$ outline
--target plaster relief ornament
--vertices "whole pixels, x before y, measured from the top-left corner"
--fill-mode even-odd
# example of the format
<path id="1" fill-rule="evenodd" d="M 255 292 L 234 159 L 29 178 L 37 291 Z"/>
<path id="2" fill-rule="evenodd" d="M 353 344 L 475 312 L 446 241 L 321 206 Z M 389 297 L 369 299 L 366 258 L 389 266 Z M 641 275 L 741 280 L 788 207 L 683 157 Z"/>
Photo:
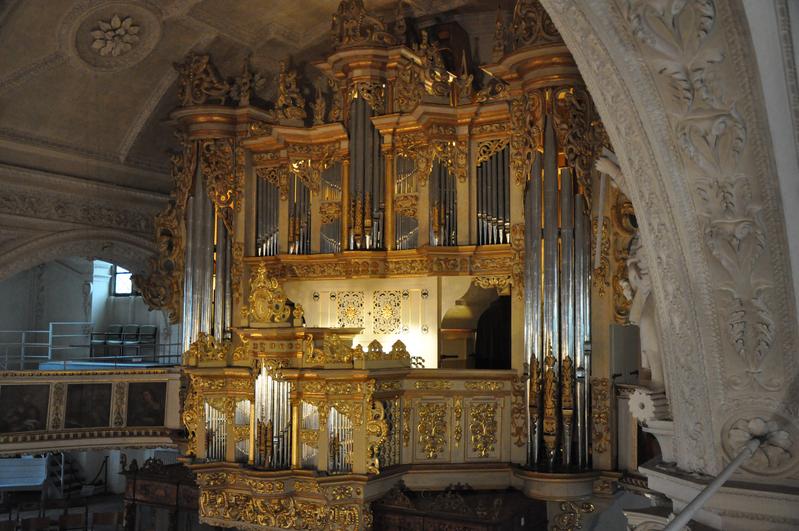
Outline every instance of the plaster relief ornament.
<path id="1" fill-rule="evenodd" d="M 104 57 L 109 55 L 115 57 L 122 55 L 128 52 L 138 43 L 140 39 L 138 35 L 140 27 L 134 23 L 134 19 L 129 16 L 123 18 L 115 13 L 108 21 L 98 20 L 97 22 L 98 26 L 90 33 L 93 40 L 91 48 Z"/>
<path id="2" fill-rule="evenodd" d="M 736 456 L 752 438 L 759 438 L 762 442 L 753 455 L 742 467 L 756 473 L 774 473 L 785 468 L 793 460 L 795 440 L 781 421 L 759 417 L 741 418 L 733 423 L 727 435 L 728 452 L 732 456 Z"/>

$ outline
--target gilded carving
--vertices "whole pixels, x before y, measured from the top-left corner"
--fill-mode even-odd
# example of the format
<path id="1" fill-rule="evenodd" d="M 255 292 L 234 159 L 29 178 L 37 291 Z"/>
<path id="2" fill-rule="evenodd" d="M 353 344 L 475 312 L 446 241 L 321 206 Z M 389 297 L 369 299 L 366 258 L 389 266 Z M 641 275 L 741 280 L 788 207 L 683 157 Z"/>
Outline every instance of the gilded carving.
<path id="1" fill-rule="evenodd" d="M 424 90 L 424 86 L 417 65 L 410 61 L 408 61 L 398 68 L 397 77 L 394 81 L 393 87 L 394 107 L 394 112 L 409 113 L 416 107 L 421 100 Z"/>
<path id="2" fill-rule="evenodd" d="M 375 81 L 358 81 L 353 84 L 352 90 L 350 94 L 351 98 L 362 97 L 377 114 L 382 114 L 385 109 L 385 89 L 383 83 Z"/>
<path id="3" fill-rule="evenodd" d="M 617 191 L 615 200 L 611 210 L 611 217 L 613 224 L 613 237 L 614 257 L 612 285 L 613 292 L 614 314 L 615 321 L 620 324 L 628 324 L 630 310 L 632 303 L 632 296 L 628 274 L 628 262 L 630 258 L 630 244 L 637 230 L 632 221 L 635 215 L 632 204 L 621 191 Z"/>
<path id="4" fill-rule="evenodd" d="M 429 459 L 437 459 L 444 451 L 446 446 L 447 432 L 447 423 L 446 419 L 447 407 L 446 403 L 430 402 L 420 402 L 417 407 L 419 422 L 417 426 L 418 441 L 425 456 Z"/>
<path id="5" fill-rule="evenodd" d="M 243 172 L 237 171 L 234 144 L 233 139 L 215 139 L 202 142 L 200 162 L 208 194 L 225 226 L 229 232 L 233 232 L 234 215 L 240 208 Z"/>
<path id="6" fill-rule="evenodd" d="M 477 276 L 473 278 L 473 284 L 484 289 L 496 289 L 498 295 L 505 293 L 509 290 L 511 283 L 511 276 L 501 276 L 493 275 L 491 276 Z"/>
<path id="7" fill-rule="evenodd" d="M 386 419 L 384 406 L 380 400 L 372 400 L 368 419 L 365 427 L 367 439 L 367 472 L 371 474 L 380 474 L 380 449 L 386 442 L 389 428 Z"/>
<path id="8" fill-rule="evenodd" d="M 287 299 L 281 286 L 274 277 L 267 278 L 267 271 L 265 266 L 262 262 L 257 269 L 250 285 L 249 306 L 242 309 L 257 322 L 284 322 L 288 320 L 291 314 L 291 309 L 287 304 Z"/>
<path id="9" fill-rule="evenodd" d="M 403 447 L 408 447 L 410 440 L 410 425 L 411 409 L 410 405 L 405 405 L 402 410 L 402 435 Z"/>
<path id="10" fill-rule="evenodd" d="M 485 140 L 478 143 L 477 154 L 477 163 L 479 164 L 487 161 L 493 157 L 496 154 L 504 149 L 509 143 L 509 138 L 507 137 Z"/>
<path id="11" fill-rule="evenodd" d="M 542 5 L 536 0 L 518 0 L 515 4 L 512 23 L 510 29 L 511 42 L 514 50 L 528 46 L 562 42 L 561 37 Z"/>
<path id="12" fill-rule="evenodd" d="M 238 304 L 241 300 L 242 288 L 243 266 L 244 250 L 244 246 L 243 242 L 238 241 L 232 243 L 231 248 L 232 259 L 230 273 L 230 278 L 232 294 L 234 302 Z"/>
<path id="13" fill-rule="evenodd" d="M 561 512 L 553 518 L 553 531 L 570 531 L 582 528 L 582 515 L 595 512 L 595 508 L 594 504 L 586 502 L 579 503 L 568 501 L 566 502 L 561 502 L 560 507 Z"/>
<path id="14" fill-rule="evenodd" d="M 186 455 L 197 455 L 198 447 L 197 435 L 203 418 L 203 402 L 194 384 L 195 380 L 195 376 L 190 376 L 187 393 L 183 405 L 181 420 L 187 431 L 187 440 Z"/>
<path id="15" fill-rule="evenodd" d="M 300 439 L 301 443 L 306 445 L 312 448 L 318 449 L 318 443 L 319 429 L 300 429 Z"/>
<path id="16" fill-rule="evenodd" d="M 395 36 L 388 32 L 384 22 L 371 14 L 364 8 L 363 0 L 345 0 L 340 3 L 336 12 L 333 16 L 331 31 L 334 45 L 337 49 L 362 45 L 390 46 L 395 44 Z"/>
<path id="17" fill-rule="evenodd" d="M 364 299 L 364 291 L 340 291 L 336 293 L 337 317 L 338 327 L 363 327 L 364 321 L 363 315 Z"/>
<path id="18" fill-rule="evenodd" d="M 422 380 L 416 381 L 414 385 L 417 390 L 438 390 L 438 391 L 451 389 L 451 381 L 447 380 L 439 379 L 441 380 Z"/>
<path id="19" fill-rule="evenodd" d="M 59 430 L 64 428 L 64 414 L 66 403 L 66 384 L 59 382 L 52 385 L 50 404 L 50 430 Z"/>
<path id="20" fill-rule="evenodd" d="M 319 213 L 321 218 L 321 224 L 330 224 L 341 218 L 341 202 L 336 202 L 329 201 L 320 203 Z"/>
<path id="21" fill-rule="evenodd" d="M 511 401 L 511 433 L 515 446 L 520 447 L 525 446 L 527 438 L 527 427 L 525 411 L 525 398 L 524 400 L 525 385 L 523 380 L 515 375 L 511 384 L 512 388 Z"/>
<path id="22" fill-rule="evenodd" d="M 521 300 L 523 298 L 524 286 L 524 244 L 525 228 L 523 223 L 518 223 L 511 226 L 510 242 L 513 252 L 513 256 L 511 270 L 511 282 L 515 289 L 517 299 Z"/>
<path id="23" fill-rule="evenodd" d="M 373 322 L 373 332 L 376 334 L 389 334 L 399 332 L 402 326 L 401 319 L 401 308 L 402 294 L 401 290 L 378 290 L 373 293 L 373 308 L 372 312 Z"/>
<path id="24" fill-rule="evenodd" d="M 285 62 L 281 60 L 278 78 L 278 97 L 275 103 L 275 108 L 283 118 L 291 120 L 297 119 L 301 120 L 306 117 L 305 100 L 297 85 L 297 71 L 287 68 Z"/>
<path id="25" fill-rule="evenodd" d="M 453 401 L 454 425 L 454 445 L 456 448 L 459 447 L 462 436 L 462 423 L 463 405 L 463 401 L 462 397 L 458 397 L 456 396 Z"/>
<path id="26" fill-rule="evenodd" d="M 418 194 L 414 193 L 410 193 L 408 194 L 400 194 L 395 196 L 394 201 L 394 209 L 396 214 L 412 218 L 416 218 L 417 214 Z"/>
<path id="27" fill-rule="evenodd" d="M 112 419 L 112 426 L 117 427 L 124 426 L 126 421 L 127 386 L 127 382 L 116 382 L 113 386 L 113 397 L 112 408 L 113 412 Z"/>
<path id="28" fill-rule="evenodd" d="M 216 362 L 220 361 L 224 362 L 227 358 L 228 344 L 217 342 L 214 337 L 203 332 L 199 332 L 196 341 L 190 345 L 189 350 L 183 354 L 183 365 L 188 366 L 195 366 L 199 363 L 204 362 Z"/>
<path id="29" fill-rule="evenodd" d="M 497 421 L 496 417 L 497 409 L 497 402 L 472 402 L 469 409 L 470 413 L 470 417 L 469 426 L 472 451 L 480 457 L 486 457 L 495 451 L 495 446 L 497 442 Z"/>
<path id="30" fill-rule="evenodd" d="M 328 334 L 324 336 L 321 349 L 316 348 L 304 351 L 304 361 L 311 364 L 346 363 L 351 363 L 354 358 L 354 352 L 351 346 L 347 344 L 337 334 Z"/>
<path id="31" fill-rule="evenodd" d="M 504 383 L 501 381 L 465 381 L 464 386 L 467 390 L 478 391 L 498 391 L 504 389 Z"/>
<path id="32" fill-rule="evenodd" d="M 230 90 L 230 85 L 222 78 L 208 55 L 189 53 L 181 64 L 175 62 L 174 66 L 178 73 L 178 98 L 182 106 L 202 105 L 211 102 L 215 102 L 219 104 L 224 104 Z"/>
<path id="33" fill-rule="evenodd" d="M 557 433 L 557 400 L 556 396 L 557 390 L 556 360 L 552 353 L 552 346 L 550 342 L 544 362 L 543 377 L 543 393 L 544 415 L 543 419 L 544 441 L 550 455 L 553 455 L 555 448 Z"/>
<path id="34" fill-rule="evenodd" d="M 610 383 L 608 378 L 596 377 L 592 377 L 590 381 L 591 385 L 592 411 L 592 446 L 594 451 L 598 453 L 603 453 L 609 451 L 610 441 Z"/>
<path id="35" fill-rule="evenodd" d="M 592 266 L 594 268 L 592 276 L 593 286 L 596 288 L 599 295 L 604 295 L 607 289 L 610 285 L 609 277 L 610 269 L 609 256 L 610 248 L 609 225 L 610 221 L 607 217 L 603 217 L 602 233 L 600 247 L 600 262 L 598 267 L 594 267 L 593 263 L 594 250 L 592 244 Z M 592 242 L 596 242 L 597 226 L 597 220 L 595 217 L 592 221 Z"/>
<path id="36" fill-rule="evenodd" d="M 162 309 L 167 312 L 170 323 L 178 323 L 182 313 L 186 234 L 185 221 L 185 211 L 196 168 L 198 153 L 198 143 L 187 141 L 184 136 L 181 140 L 182 148 L 180 153 L 172 156 L 172 176 L 175 182 L 175 187 L 165 210 L 156 216 L 155 227 L 155 237 L 158 248 L 157 256 L 149 260 L 150 273 L 146 276 L 133 275 L 134 283 L 140 291 L 143 299 L 150 309 Z"/>

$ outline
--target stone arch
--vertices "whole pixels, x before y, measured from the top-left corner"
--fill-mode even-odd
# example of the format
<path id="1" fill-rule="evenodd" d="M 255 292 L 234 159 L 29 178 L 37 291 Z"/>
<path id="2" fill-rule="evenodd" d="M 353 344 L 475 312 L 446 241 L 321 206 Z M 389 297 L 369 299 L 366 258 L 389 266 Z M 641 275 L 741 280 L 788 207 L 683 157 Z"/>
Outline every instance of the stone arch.
<path id="1" fill-rule="evenodd" d="M 17 273 L 56 259 L 67 256 L 78 256 L 107 261 L 117 264 L 136 273 L 145 272 L 149 258 L 155 254 L 155 243 L 150 239 L 112 229 L 78 229 L 49 234 L 29 241 L 13 249 L 0 257 L 0 281 L 10 277 Z"/>
<path id="2" fill-rule="evenodd" d="M 797 409 L 789 410 L 784 396 L 796 371 L 795 336 L 796 320 L 779 185 L 762 118 L 764 106 L 759 88 L 753 80 L 757 70 L 746 20 L 740 2 L 688 2 L 672 20 L 667 6 L 660 14 L 651 2 L 600 0 L 574 2 L 567 0 L 541 0 L 574 56 L 618 155 L 629 197 L 636 210 L 659 317 L 664 359 L 675 429 L 675 455 L 679 468 L 715 474 L 724 462 L 722 446 L 728 439 L 728 427 L 744 404 L 766 418 L 774 418 L 797 439 Z M 731 159 L 717 164 L 707 163 L 707 150 Z M 670 27 L 690 41 L 673 45 Z M 795 473 L 798 452 L 793 453 L 793 466 L 781 468 L 779 474 Z M 725 111 L 713 100 L 723 87 Z M 659 16 L 663 25 L 652 30 Z M 702 146 L 703 135 L 711 141 Z"/>

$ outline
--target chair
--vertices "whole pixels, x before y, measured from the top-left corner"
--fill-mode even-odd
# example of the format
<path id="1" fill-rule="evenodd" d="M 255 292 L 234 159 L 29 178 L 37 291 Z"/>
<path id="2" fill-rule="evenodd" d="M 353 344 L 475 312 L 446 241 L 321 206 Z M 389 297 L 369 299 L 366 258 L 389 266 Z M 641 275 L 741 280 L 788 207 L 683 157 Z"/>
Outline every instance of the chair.
<path id="1" fill-rule="evenodd" d="M 86 519 L 84 514 L 77 513 L 75 514 L 64 514 L 58 517 L 58 527 L 59 531 L 74 530 L 86 530 Z"/>
<path id="2" fill-rule="evenodd" d="M 99 336 L 103 336 L 104 345 L 103 350 L 105 355 L 121 355 L 122 338 L 123 326 L 119 324 L 113 324 L 108 327 L 107 332 L 100 334 L 96 334 Z"/>
<path id="3" fill-rule="evenodd" d="M 121 356 L 129 356 L 137 353 L 139 341 L 139 325 L 128 324 L 123 326 L 121 336 Z"/>
<path id="4" fill-rule="evenodd" d="M 122 519 L 121 517 L 121 513 L 117 512 L 100 512 L 92 514 L 92 524 L 91 529 L 92 531 L 99 530 L 111 529 L 115 530 L 118 529 Z"/>
<path id="5" fill-rule="evenodd" d="M 48 518 L 38 518 L 27 518 L 22 520 L 22 531 L 49 530 L 55 523 L 54 521 Z"/>
<path id="6" fill-rule="evenodd" d="M 155 360 L 157 337 L 157 327 L 153 325 L 144 325 L 139 327 L 138 338 L 138 354 L 147 359 Z"/>

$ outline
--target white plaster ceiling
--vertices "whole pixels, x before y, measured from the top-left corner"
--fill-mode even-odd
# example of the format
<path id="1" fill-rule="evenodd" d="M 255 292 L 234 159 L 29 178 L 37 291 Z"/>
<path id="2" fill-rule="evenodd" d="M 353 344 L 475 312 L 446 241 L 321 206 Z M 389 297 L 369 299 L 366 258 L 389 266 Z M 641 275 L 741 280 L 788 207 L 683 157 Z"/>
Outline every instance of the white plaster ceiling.
<path id="1" fill-rule="evenodd" d="M 330 19 L 338 4 L 338 0 L 165 0 L 149 2 L 130 0 L 0 0 L 0 123 L 0 163 L 162 192 L 171 189 L 166 150 L 175 145 L 171 127 L 166 121 L 176 102 L 174 62 L 180 61 L 189 50 L 209 52 L 224 76 L 238 75 L 244 57 L 251 52 L 253 67 L 268 77 L 263 95 L 268 97 L 273 87 L 269 81 L 279 61 L 291 56 L 296 63 L 320 58 L 330 45 Z M 473 37 L 480 36 L 480 48 L 490 50 L 496 0 L 406 0 L 406 12 L 428 21 L 437 16 L 457 17 Z M 126 27 L 136 26 L 131 48 L 118 55 L 102 54 L 92 47 L 103 22 L 111 25 L 114 14 L 120 17 L 115 29 L 129 17 Z M 396 0 L 366 0 L 367 7 L 391 19 Z M 504 10 L 509 11 L 513 1 L 505 0 Z"/>

